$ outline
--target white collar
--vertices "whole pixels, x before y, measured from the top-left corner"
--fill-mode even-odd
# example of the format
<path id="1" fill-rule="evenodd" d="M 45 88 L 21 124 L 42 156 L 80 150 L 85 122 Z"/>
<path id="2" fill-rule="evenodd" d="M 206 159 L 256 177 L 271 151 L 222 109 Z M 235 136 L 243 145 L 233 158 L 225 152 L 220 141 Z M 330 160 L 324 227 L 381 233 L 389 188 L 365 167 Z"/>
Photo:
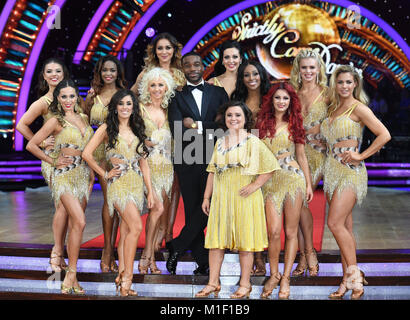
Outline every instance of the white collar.
<path id="1" fill-rule="evenodd" d="M 204 85 L 204 79 L 202 79 L 200 83 L 196 84 L 194 84 L 190 83 L 187 79 L 187 83 L 185 84 L 189 85 L 194 86 L 202 85 L 200 84 Z"/>

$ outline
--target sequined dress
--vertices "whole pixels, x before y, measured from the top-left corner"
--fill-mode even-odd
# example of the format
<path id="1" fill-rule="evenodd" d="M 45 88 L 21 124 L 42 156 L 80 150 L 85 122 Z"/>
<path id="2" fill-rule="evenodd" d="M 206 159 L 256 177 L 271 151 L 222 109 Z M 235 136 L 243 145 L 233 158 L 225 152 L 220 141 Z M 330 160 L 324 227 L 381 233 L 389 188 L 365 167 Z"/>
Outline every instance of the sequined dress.
<path id="1" fill-rule="evenodd" d="M 71 156 L 73 163 L 67 166 L 55 168 L 52 177 L 53 181 L 52 186 L 52 192 L 55 203 L 57 205 L 62 195 L 66 193 L 71 194 L 81 202 L 84 198 L 88 200 L 90 183 L 90 176 L 91 172 L 89 167 L 79 154 L 78 156 Z M 55 152 L 56 156 L 59 156 L 61 152 L 68 148 L 71 149 L 83 151 L 83 150 L 93 135 L 93 130 L 88 124 L 87 115 L 81 114 L 83 120 L 86 125 L 84 133 L 81 132 L 79 128 L 64 119 L 65 123 L 62 130 L 55 138 Z"/>
<path id="2" fill-rule="evenodd" d="M 42 161 L 41 162 L 41 171 L 44 178 L 48 186 L 50 186 L 51 182 L 51 176 L 53 171 L 53 167 L 48 162 Z M 52 111 L 48 110 L 47 113 L 42 115 L 43 119 L 43 123 L 46 123 L 49 119 L 53 117 Z M 50 148 L 50 149 L 45 150 L 45 153 L 50 156 L 55 156 L 54 153 L 54 148 Z M 52 100 L 46 96 L 41 97 L 44 99 L 47 104 L 49 107 L 52 101 Z"/>
<path id="3" fill-rule="evenodd" d="M 271 172 L 280 169 L 279 165 L 275 157 L 263 143 L 255 136 L 251 134 L 237 145 L 225 150 L 225 137 L 220 138 L 216 143 L 212 157 L 206 171 L 214 173 L 213 189 L 205 241 L 205 248 L 229 249 L 243 251 L 262 251 L 268 246 L 267 231 L 264 206 L 264 201 L 261 188 L 257 190 L 246 198 L 239 195 L 239 190 L 254 181 L 258 175 Z"/>
<path id="4" fill-rule="evenodd" d="M 320 97 L 323 95 L 325 90 L 322 90 L 320 94 L 316 98 L 311 105 L 306 116 L 304 116 L 304 128 L 306 132 L 306 140 L 305 151 L 311 175 L 313 185 L 317 182 L 318 178 L 323 175 L 323 172 L 326 155 L 326 147 L 318 143 L 317 140 L 323 140 L 323 136 L 316 130 L 327 116 L 327 106 L 324 100 L 319 101 Z M 316 134 L 311 132 L 317 132 Z"/>
<path id="5" fill-rule="evenodd" d="M 90 111 L 90 125 L 95 126 L 100 127 L 104 122 L 105 124 L 108 113 L 108 107 L 104 105 L 99 95 L 97 95 L 94 99 L 94 103 Z M 94 157 L 96 161 L 100 164 L 105 161 L 105 154 L 104 145 L 105 144 L 101 143 L 94 152 Z"/>
<path id="6" fill-rule="evenodd" d="M 149 150 L 150 152 L 147 159 L 150 170 L 151 181 L 153 189 L 161 202 L 163 201 L 162 194 L 164 189 L 169 201 L 172 187 L 174 170 L 173 172 L 172 151 L 172 137 L 167 116 L 163 125 L 159 129 L 156 123 L 152 120 L 148 112 L 144 106 L 140 103 L 140 108 L 145 125 L 146 130 L 145 132 L 147 136 L 155 145 Z"/>
<path id="7" fill-rule="evenodd" d="M 265 138 L 262 140 L 272 152 L 278 160 L 281 170 L 276 171 L 271 178 L 264 185 L 262 189 L 265 200 L 270 199 L 273 203 L 276 211 L 278 215 L 281 215 L 283 210 L 283 206 L 288 197 L 293 203 L 298 194 L 302 194 L 302 199 L 305 199 L 306 189 L 306 180 L 302 170 L 301 170 L 296 161 L 295 146 L 294 142 L 289 139 L 290 134 L 286 125 L 278 129 L 273 138 Z"/>
<path id="8" fill-rule="evenodd" d="M 135 136 L 130 145 L 120 134 L 118 134 L 116 143 L 114 148 L 106 150 L 106 159 L 112 166 L 116 165 L 121 169 L 121 173 L 119 177 L 114 177 L 108 180 L 107 195 L 107 200 L 110 216 L 113 216 L 114 210 L 114 204 L 116 204 L 122 213 L 125 209 L 127 204 L 132 201 L 141 212 L 144 200 L 144 184 L 142 174 L 139 165 L 139 161 L 141 157 L 136 150 L 140 140 Z"/>
<path id="9" fill-rule="evenodd" d="M 330 123 L 330 117 L 326 118 L 322 123 L 321 128 L 321 133 L 326 140 L 328 147 L 328 152 L 324 167 L 324 191 L 328 194 L 331 199 L 335 191 L 338 190 L 338 193 L 348 188 L 352 189 L 356 195 L 359 206 L 367 193 L 367 171 L 363 161 L 356 166 L 349 164 L 342 164 L 340 158 L 341 154 L 346 151 L 357 151 L 362 139 L 362 127 L 360 123 L 354 121 L 349 117 L 358 104 L 355 104 L 342 114 L 338 116 Z"/>

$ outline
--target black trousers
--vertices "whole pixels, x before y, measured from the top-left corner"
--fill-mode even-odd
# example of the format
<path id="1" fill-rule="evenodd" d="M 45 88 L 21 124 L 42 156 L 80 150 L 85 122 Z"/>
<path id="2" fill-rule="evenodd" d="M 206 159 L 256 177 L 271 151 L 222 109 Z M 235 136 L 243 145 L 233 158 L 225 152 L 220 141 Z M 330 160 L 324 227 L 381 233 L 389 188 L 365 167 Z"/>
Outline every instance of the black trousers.
<path id="1" fill-rule="evenodd" d="M 178 237 L 172 240 L 171 244 L 174 250 L 181 252 L 185 252 L 187 250 L 191 250 L 192 255 L 197 264 L 201 267 L 208 264 L 208 250 L 204 248 L 205 237 L 204 230 L 207 225 L 208 216 L 204 214 L 201 207 L 208 174 L 206 170 L 207 166 L 206 164 L 195 164 L 191 165 L 175 165 L 174 167 L 178 177 L 179 185 L 184 204 L 185 214 L 185 225 Z"/>

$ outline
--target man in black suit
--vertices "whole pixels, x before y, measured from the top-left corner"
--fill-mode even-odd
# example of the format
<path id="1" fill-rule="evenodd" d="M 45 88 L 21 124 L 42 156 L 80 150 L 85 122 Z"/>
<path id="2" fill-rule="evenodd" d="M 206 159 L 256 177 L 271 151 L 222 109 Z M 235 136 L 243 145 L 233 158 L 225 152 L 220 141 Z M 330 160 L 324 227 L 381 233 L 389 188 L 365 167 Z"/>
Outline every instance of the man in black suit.
<path id="1" fill-rule="evenodd" d="M 201 56 L 193 51 L 183 56 L 181 62 L 183 71 L 188 83 L 183 87 L 182 91 L 177 91 L 168 108 L 168 118 L 174 139 L 174 167 L 178 178 L 185 209 L 185 224 L 179 236 L 166 244 L 170 253 L 166 266 L 170 274 L 175 274 L 178 260 L 189 248 L 198 266 L 193 274 L 208 274 L 208 250 L 204 248 L 204 230 L 207 224 L 207 217 L 201 209 L 208 174 L 206 168 L 212 154 L 215 135 L 211 132 L 219 127 L 215 121 L 219 107 L 228 100 L 228 96 L 223 88 L 214 86 L 204 82 L 203 77 L 204 69 Z"/>

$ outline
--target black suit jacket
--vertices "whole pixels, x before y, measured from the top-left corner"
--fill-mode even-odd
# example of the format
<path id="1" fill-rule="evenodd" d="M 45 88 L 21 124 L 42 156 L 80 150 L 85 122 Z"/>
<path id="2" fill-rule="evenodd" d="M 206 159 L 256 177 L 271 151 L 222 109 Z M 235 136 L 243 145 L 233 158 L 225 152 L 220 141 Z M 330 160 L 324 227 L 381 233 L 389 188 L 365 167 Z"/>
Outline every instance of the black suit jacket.
<path id="1" fill-rule="evenodd" d="M 211 85 L 205 82 L 203 92 L 201 114 L 190 90 L 187 86 L 183 87 L 182 91 L 177 91 L 168 108 L 168 118 L 171 130 L 174 140 L 174 162 L 176 165 L 206 164 L 208 162 L 213 150 L 210 150 L 209 156 L 209 146 L 213 146 L 215 139 L 213 134 L 211 138 L 205 130 L 210 129 L 216 130 L 219 127 L 215 121 L 219 107 L 229 100 L 228 96 L 225 90 L 221 87 Z M 185 117 L 189 117 L 196 121 L 202 121 L 203 132 L 200 136 L 197 129 L 189 129 L 184 127 L 182 122 Z M 202 151 L 199 145 L 202 144 Z M 189 153 L 190 157 L 186 157 Z"/>

